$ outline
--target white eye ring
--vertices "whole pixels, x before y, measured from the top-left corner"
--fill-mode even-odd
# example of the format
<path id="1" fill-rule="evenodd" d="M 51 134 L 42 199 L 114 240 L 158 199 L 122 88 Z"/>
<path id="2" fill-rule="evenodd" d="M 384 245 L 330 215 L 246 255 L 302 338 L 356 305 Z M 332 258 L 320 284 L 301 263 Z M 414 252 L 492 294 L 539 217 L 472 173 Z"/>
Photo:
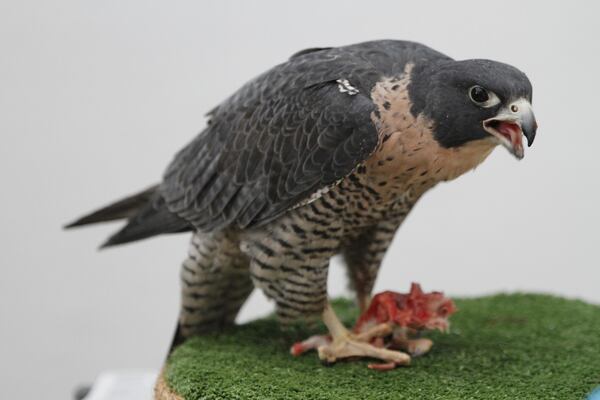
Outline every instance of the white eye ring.
<path id="1" fill-rule="evenodd" d="M 495 93 L 484 88 L 478 85 L 474 85 L 468 89 L 468 94 L 471 101 L 478 106 L 485 108 L 492 107 L 500 103 L 500 99 Z M 485 100 L 481 99 L 477 99 L 475 98 L 480 97 L 483 93 Z"/>

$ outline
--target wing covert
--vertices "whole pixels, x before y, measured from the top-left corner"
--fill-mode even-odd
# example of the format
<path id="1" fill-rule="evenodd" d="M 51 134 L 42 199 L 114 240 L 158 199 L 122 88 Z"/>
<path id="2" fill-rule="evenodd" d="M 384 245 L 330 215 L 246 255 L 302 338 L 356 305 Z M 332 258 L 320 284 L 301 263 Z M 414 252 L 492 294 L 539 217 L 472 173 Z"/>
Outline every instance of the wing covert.
<path id="1" fill-rule="evenodd" d="M 348 174 L 375 149 L 378 142 L 377 130 L 370 117 L 375 107 L 369 96 L 369 84 L 359 77 L 373 76 L 372 68 L 322 51 L 303 55 L 273 69 L 247 84 L 213 111 L 208 127 L 176 156 L 166 172 L 160 190 L 169 210 L 192 223 L 197 229 L 208 231 L 234 225 L 243 228 L 260 225 L 274 219 L 318 190 L 333 184 Z M 357 87 L 357 93 L 344 92 L 337 81 L 346 78 Z"/>

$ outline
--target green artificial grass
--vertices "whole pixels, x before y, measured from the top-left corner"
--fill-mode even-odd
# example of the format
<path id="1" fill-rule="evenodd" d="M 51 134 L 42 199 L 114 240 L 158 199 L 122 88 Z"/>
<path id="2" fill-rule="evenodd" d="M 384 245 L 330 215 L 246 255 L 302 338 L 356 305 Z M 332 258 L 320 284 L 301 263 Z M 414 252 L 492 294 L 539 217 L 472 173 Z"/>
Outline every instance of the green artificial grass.
<path id="1" fill-rule="evenodd" d="M 323 366 L 314 351 L 297 358 L 289 355 L 289 348 L 293 341 L 303 338 L 311 332 L 297 330 L 292 333 L 281 333 L 272 317 L 239 326 L 219 335 L 192 338 L 177 349 L 169 358 L 165 371 L 165 378 L 169 386 L 186 400 L 204 399 L 583 399 L 600 381 L 600 307 L 581 302 L 543 295 L 515 294 L 471 299 L 455 299 L 459 312 L 451 317 L 452 327 L 450 334 L 430 333 L 435 344 L 429 355 L 414 359 L 411 366 L 383 372 L 366 369 L 367 361 L 339 362 L 332 366 Z M 350 326 L 358 313 L 347 300 L 337 300 L 334 306 L 345 323 Z"/>

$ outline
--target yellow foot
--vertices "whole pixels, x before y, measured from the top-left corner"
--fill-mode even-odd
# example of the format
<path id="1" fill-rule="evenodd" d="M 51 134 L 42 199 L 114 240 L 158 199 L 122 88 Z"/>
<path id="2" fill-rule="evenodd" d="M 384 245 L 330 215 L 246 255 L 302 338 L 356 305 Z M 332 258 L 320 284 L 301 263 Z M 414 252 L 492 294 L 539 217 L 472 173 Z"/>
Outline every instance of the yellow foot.
<path id="1" fill-rule="evenodd" d="M 337 338 L 328 344 L 318 347 L 319 358 L 324 361 L 332 364 L 338 360 L 352 357 L 371 358 L 382 360 L 387 365 L 394 367 L 398 365 L 406 365 L 410 364 L 411 357 L 407 354 L 399 351 L 395 351 L 377 347 L 351 334 Z"/>
<path id="2" fill-rule="evenodd" d="M 392 333 L 393 330 L 390 324 L 380 324 L 373 327 L 367 331 L 359 334 L 352 333 L 346 329 L 336 316 L 330 304 L 326 303 L 323 312 L 322 318 L 329 331 L 330 335 L 323 340 L 323 336 L 310 338 L 304 343 L 311 345 L 314 349 L 316 343 L 319 357 L 322 361 L 329 363 L 335 363 L 337 360 L 356 357 L 365 358 L 370 358 L 382 360 L 384 364 L 369 365 L 369 368 L 386 370 L 394 368 L 399 365 L 409 365 L 411 358 L 408 354 L 398 351 L 390 350 L 370 343 L 372 340 L 375 344 L 382 341 L 380 339 Z M 292 348 L 292 354 L 294 354 L 294 348 Z"/>

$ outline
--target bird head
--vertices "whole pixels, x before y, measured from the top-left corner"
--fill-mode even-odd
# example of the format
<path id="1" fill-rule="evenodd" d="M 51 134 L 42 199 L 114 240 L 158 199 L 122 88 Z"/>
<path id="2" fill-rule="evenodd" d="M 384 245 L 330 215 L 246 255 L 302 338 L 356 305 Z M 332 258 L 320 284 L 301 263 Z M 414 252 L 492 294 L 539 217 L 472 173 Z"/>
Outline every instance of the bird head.
<path id="1" fill-rule="evenodd" d="M 524 157 L 523 135 L 527 139 L 528 147 L 533 143 L 536 133 L 537 125 L 532 108 L 532 86 L 526 75 L 518 69 L 503 63 L 487 60 L 469 60 L 461 61 L 445 60 L 437 63 L 427 63 L 413 70 L 409 89 L 412 102 L 411 114 L 416 115 L 422 114 L 433 122 L 434 138 L 445 148 L 458 147 L 475 140 L 488 139 L 507 148 L 518 160 Z"/>

